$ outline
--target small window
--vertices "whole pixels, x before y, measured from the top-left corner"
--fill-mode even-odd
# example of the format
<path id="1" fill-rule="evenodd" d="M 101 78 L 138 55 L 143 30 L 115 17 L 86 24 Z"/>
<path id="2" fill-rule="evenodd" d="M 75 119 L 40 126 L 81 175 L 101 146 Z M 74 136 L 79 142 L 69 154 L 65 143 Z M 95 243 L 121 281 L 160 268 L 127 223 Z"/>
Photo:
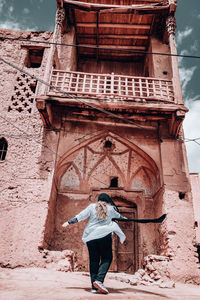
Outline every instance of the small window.
<path id="1" fill-rule="evenodd" d="M 200 245 L 197 245 L 196 247 L 197 249 L 198 261 L 200 264 Z"/>
<path id="2" fill-rule="evenodd" d="M 41 65 L 43 57 L 44 49 L 45 48 L 28 48 L 27 51 L 28 51 L 27 56 L 25 62 L 25 66 L 29 68 L 39 68 Z"/>
<path id="3" fill-rule="evenodd" d="M 106 140 L 104 146 L 105 148 L 110 149 L 112 146 L 112 142 L 108 140 Z"/>
<path id="4" fill-rule="evenodd" d="M 7 141 L 3 138 L 1 138 L 0 141 L 0 161 L 1 161 L 5 160 L 6 155 L 8 146 Z"/>
<path id="5" fill-rule="evenodd" d="M 118 187 L 118 177 L 113 177 L 112 179 L 111 177 L 110 183 L 110 187 L 114 187 L 112 188 L 117 187 Z"/>
<path id="6" fill-rule="evenodd" d="M 179 199 L 182 199 L 180 200 L 185 199 L 185 196 L 186 194 L 182 192 L 179 192 Z"/>

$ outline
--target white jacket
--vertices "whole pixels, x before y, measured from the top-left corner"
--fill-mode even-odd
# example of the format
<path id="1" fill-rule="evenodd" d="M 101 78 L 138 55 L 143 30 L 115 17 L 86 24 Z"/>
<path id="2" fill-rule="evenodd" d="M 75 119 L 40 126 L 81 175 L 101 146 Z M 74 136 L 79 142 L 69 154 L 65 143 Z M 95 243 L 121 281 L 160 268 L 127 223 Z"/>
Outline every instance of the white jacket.
<path id="1" fill-rule="evenodd" d="M 96 207 L 96 203 L 92 203 L 86 208 L 74 217 L 76 217 L 78 221 L 78 222 L 87 219 L 89 216 L 89 220 L 87 224 L 83 233 L 82 239 L 84 243 L 87 243 L 88 241 L 101 238 L 113 232 L 119 236 L 121 244 L 122 243 L 123 243 L 126 237 L 116 222 L 112 221 L 112 218 L 118 218 L 122 217 L 115 209 L 114 207 L 108 204 L 107 205 L 107 219 L 105 220 L 100 220 L 97 218 Z"/>

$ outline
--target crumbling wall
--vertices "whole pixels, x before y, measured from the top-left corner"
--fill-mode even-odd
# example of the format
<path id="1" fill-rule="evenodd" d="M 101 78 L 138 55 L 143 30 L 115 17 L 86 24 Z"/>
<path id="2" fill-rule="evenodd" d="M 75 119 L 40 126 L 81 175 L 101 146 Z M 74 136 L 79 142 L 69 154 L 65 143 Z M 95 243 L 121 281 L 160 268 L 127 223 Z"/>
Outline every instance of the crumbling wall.
<path id="1" fill-rule="evenodd" d="M 167 219 L 161 226 L 162 244 L 161 255 L 169 256 L 172 258 L 166 267 L 166 271 L 169 277 L 173 279 L 190 283 L 199 281 L 198 262 L 197 255 L 195 251 L 194 242 L 195 235 L 194 226 L 194 214 L 189 176 L 184 158 L 185 153 L 181 142 L 164 139 L 161 145 L 161 155 L 163 170 L 164 189 L 163 190 L 163 206 L 164 210 L 167 214 Z"/>
<path id="2" fill-rule="evenodd" d="M 0 117 L 1 137 L 5 138 L 8 144 L 6 159 L 0 162 L 1 174 L 0 191 L 1 189 L 0 206 L 0 261 L 1 265 L 10 267 L 32 265 L 42 265 L 41 255 L 38 251 L 38 247 L 43 239 L 43 234 L 54 170 L 54 165 L 56 154 L 56 145 L 58 137 L 57 133 L 46 131 L 43 127 L 41 119 L 35 105 L 34 99 L 35 91 L 30 95 L 26 95 L 32 83 L 32 79 L 28 76 L 24 76 L 19 71 L 0 61 L 1 70 L 0 77 L 1 84 L 0 89 L 0 96 L 1 110 Z M 48 47 L 41 44 L 39 45 L 44 48 L 44 54 L 40 68 L 30 68 L 25 66 L 28 46 L 33 47 L 33 44 L 14 40 L 1 40 L 0 56 L 6 60 L 27 71 L 40 77 L 43 75 L 48 54 Z M 0 35 L 6 37 L 17 39 L 34 40 L 41 40 L 48 41 L 51 37 L 51 32 L 27 32 L 19 31 L 1 30 Z M 16 79 L 20 77 L 20 81 Z"/>
<path id="3" fill-rule="evenodd" d="M 200 178 L 198 173 L 193 173 L 191 174 L 190 175 L 190 179 L 192 191 L 192 196 L 194 211 L 194 225 L 196 234 L 195 241 L 196 245 L 200 246 Z"/>

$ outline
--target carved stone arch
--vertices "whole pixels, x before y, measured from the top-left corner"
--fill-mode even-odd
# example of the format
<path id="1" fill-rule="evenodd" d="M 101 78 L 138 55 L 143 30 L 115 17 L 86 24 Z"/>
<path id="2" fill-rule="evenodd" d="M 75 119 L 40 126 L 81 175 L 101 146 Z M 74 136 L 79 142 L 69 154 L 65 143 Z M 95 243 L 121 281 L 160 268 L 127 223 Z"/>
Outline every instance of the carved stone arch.
<path id="1" fill-rule="evenodd" d="M 64 154 L 62 158 L 58 162 L 55 174 L 58 190 L 62 180 L 62 178 L 69 168 L 69 162 L 73 163 L 73 167 L 79 177 L 80 183 L 79 187 L 85 191 L 89 192 L 93 188 L 109 188 L 109 178 L 113 176 L 119 177 L 119 187 L 127 189 L 131 187 L 131 182 L 135 176 L 143 173 L 143 177 L 146 176 L 149 182 L 148 185 L 152 187 L 152 179 L 153 177 L 159 186 L 159 173 L 157 165 L 151 157 L 139 147 L 128 140 L 111 131 L 102 131 L 97 135 L 84 141 L 80 144 L 72 148 Z M 106 140 L 109 140 L 112 146 L 110 149 L 105 149 L 104 144 Z M 135 156 L 136 162 L 140 161 L 140 165 L 136 167 L 133 161 Z M 81 153 L 82 157 L 76 162 L 77 158 Z M 80 163 L 85 164 L 80 167 L 76 164 Z M 96 176 L 96 181 L 92 181 Z M 98 183 L 102 183 L 101 187 Z"/>

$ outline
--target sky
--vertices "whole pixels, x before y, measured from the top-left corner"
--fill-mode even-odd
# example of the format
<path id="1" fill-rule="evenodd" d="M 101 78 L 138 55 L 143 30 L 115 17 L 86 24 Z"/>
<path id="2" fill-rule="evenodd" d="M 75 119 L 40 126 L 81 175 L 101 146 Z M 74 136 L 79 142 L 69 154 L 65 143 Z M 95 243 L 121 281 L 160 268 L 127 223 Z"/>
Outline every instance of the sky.
<path id="1" fill-rule="evenodd" d="M 183 124 L 186 142 L 186 147 L 190 173 L 200 173 L 200 59 L 179 58 L 179 69 L 185 106 L 189 108 L 189 112 L 187 113 Z M 55 14 L 56 10 L 56 0 L 0 0 L 0 28 L 5 28 L 9 29 L 22 30 L 43 31 L 48 30 L 52 31 L 54 27 Z M 177 50 L 179 54 L 200 56 L 200 0 L 178 0 L 178 5 L 176 15 L 177 26 L 176 35 Z M 194 139 L 199 137 L 199 140 L 193 141 L 187 141 L 190 139 Z"/>

